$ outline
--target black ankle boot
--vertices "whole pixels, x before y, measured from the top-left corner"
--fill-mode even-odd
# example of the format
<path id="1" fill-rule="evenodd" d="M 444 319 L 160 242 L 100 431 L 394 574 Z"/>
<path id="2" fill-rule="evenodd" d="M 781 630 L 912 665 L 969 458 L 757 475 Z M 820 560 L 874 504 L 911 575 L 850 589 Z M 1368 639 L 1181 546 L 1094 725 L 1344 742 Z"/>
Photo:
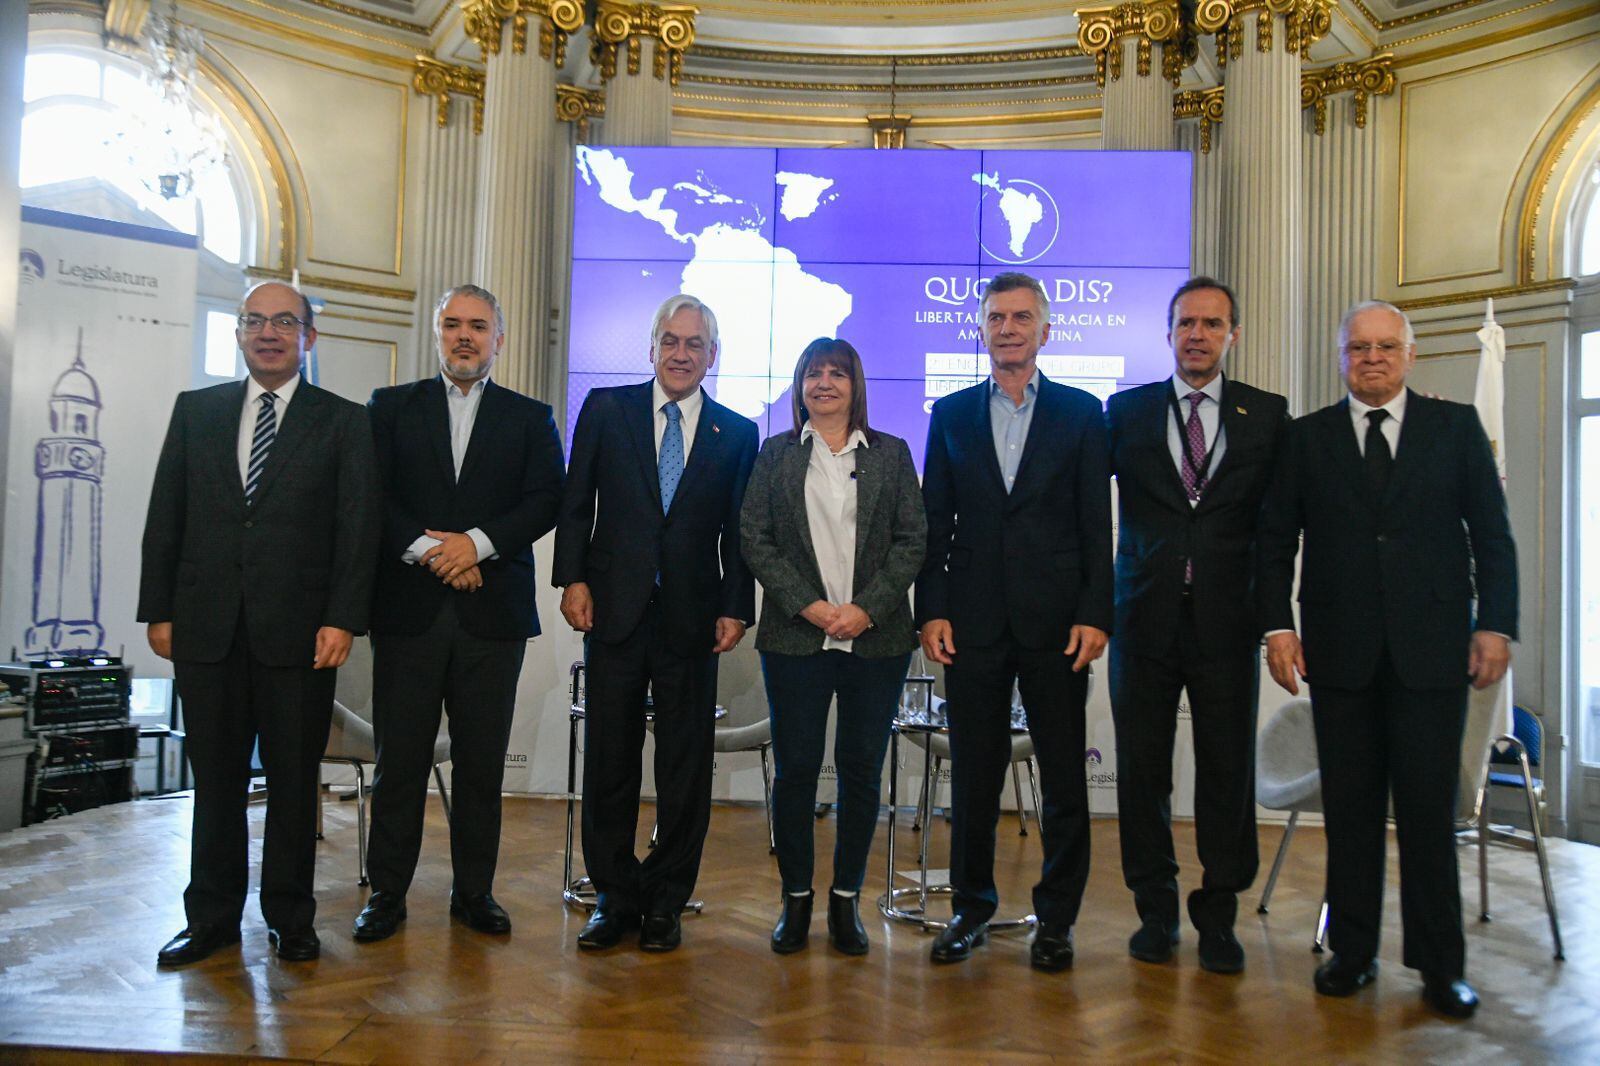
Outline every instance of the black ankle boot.
<path id="1" fill-rule="evenodd" d="M 859 893 L 847 897 L 831 891 L 828 898 L 828 926 L 830 940 L 839 951 L 848 955 L 863 955 L 869 951 L 869 941 L 859 916 Z"/>
<path id="2" fill-rule="evenodd" d="M 772 934 L 771 941 L 772 951 L 781 954 L 797 953 L 806 946 L 812 915 L 814 893 L 809 891 L 802 895 L 784 894 L 782 912 Z"/>

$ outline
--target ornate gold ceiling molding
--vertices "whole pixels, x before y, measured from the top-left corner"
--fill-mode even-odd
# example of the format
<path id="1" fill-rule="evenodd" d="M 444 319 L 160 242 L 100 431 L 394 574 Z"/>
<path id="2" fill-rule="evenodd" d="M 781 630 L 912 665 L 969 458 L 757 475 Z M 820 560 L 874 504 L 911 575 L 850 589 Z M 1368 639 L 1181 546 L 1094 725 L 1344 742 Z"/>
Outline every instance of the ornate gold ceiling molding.
<path id="1" fill-rule="evenodd" d="M 720 87 L 805 92 L 884 93 L 889 86 L 882 82 L 809 82 L 716 75 L 685 74 L 682 79 L 685 83 Z M 965 93 L 1051 88 L 1094 82 L 1094 74 L 972 82 L 898 83 L 896 91 L 901 94 L 958 92 Z"/>
<path id="2" fill-rule="evenodd" d="M 149 9 L 149 0 L 107 0 L 103 24 L 103 41 L 109 49 L 127 54 L 140 48 L 140 38 L 144 21 Z"/>
<path id="3" fill-rule="evenodd" d="M 482 134 L 484 113 L 485 75 L 469 67 L 444 63 L 431 56 L 419 54 L 415 58 L 412 86 L 418 94 L 437 97 L 437 124 L 440 129 L 447 127 L 451 94 L 468 96 L 473 102 L 473 133 Z"/>
<path id="4" fill-rule="evenodd" d="M 1373 28 L 1382 31 L 1386 31 L 1430 20 L 1479 6 L 1492 0 L 1459 0 L 1428 10 L 1385 20 L 1380 18 L 1360 0 L 1350 0 L 1350 4 L 1358 11 Z"/>
<path id="5" fill-rule="evenodd" d="M 1284 46 L 1287 51 L 1299 53 L 1302 59 L 1308 58 L 1311 46 L 1331 30 L 1333 0 L 1232 0 L 1232 16 L 1217 37 L 1219 66 L 1225 66 L 1230 59 L 1236 60 L 1242 55 L 1245 23 L 1251 14 L 1255 16 L 1257 52 L 1269 52 L 1273 45 L 1275 20 L 1284 19 Z"/>
<path id="6" fill-rule="evenodd" d="M 1198 118 L 1200 123 L 1200 146 L 1202 154 L 1209 154 L 1212 144 L 1211 132 L 1214 126 L 1222 122 L 1224 115 L 1225 86 L 1218 86 L 1209 89 L 1199 90 L 1183 90 L 1173 95 L 1173 115 L 1176 120 Z"/>
<path id="7" fill-rule="evenodd" d="M 1354 92 L 1354 121 L 1357 128 L 1365 128 L 1368 116 L 1368 101 L 1371 95 L 1391 95 L 1395 89 L 1394 56 L 1390 53 L 1382 53 L 1363 61 L 1340 63 L 1328 68 L 1303 71 L 1301 77 L 1301 93 L 1302 109 L 1314 108 L 1314 131 L 1319 136 L 1325 133 L 1327 98 L 1342 92 Z"/>
<path id="8" fill-rule="evenodd" d="M 378 286 L 323 276 L 310 275 L 301 271 L 299 281 L 302 287 L 348 292 L 389 299 L 404 303 L 412 303 L 416 296 L 415 290 Z M 286 281 L 291 279 L 291 271 L 258 266 L 247 266 L 244 272 L 249 278 Z"/>
<path id="9" fill-rule="evenodd" d="M 1448 306 L 1459 304 L 1472 304 L 1481 305 L 1485 299 L 1502 299 L 1518 296 L 1573 289 L 1576 283 L 1573 278 L 1558 278 L 1547 281 L 1527 283 L 1509 286 L 1455 293 L 1438 296 L 1395 301 L 1395 306 L 1405 311 Z"/>
<path id="10" fill-rule="evenodd" d="M 558 83 L 556 87 L 555 114 L 557 121 L 575 123 L 579 142 L 587 141 L 590 119 L 603 117 L 605 113 L 605 99 L 603 89 L 588 89 L 565 83 Z"/>
<path id="11" fill-rule="evenodd" d="M 937 67 L 1058 61 L 1085 55 L 1084 49 L 1074 45 L 999 51 L 893 55 L 887 54 L 857 55 L 805 52 L 786 52 L 697 44 L 690 50 L 693 59 L 780 64 L 784 66 L 896 67 L 900 68 Z"/>
<path id="12" fill-rule="evenodd" d="M 542 59 L 552 60 L 558 67 L 564 65 L 568 37 L 585 23 L 584 5 L 578 0 L 460 0 L 465 35 L 478 44 L 485 59 L 500 52 L 503 26 L 508 18 L 512 23 L 512 48 L 515 55 L 526 52 L 529 19 L 537 20 L 539 33 L 539 53 Z"/>
<path id="13" fill-rule="evenodd" d="M 616 76 L 618 49 L 625 45 L 627 53 L 627 73 L 636 76 L 641 68 L 642 41 L 646 38 L 654 38 L 653 75 L 657 80 L 667 77 L 675 88 L 681 76 L 683 53 L 694 44 L 696 6 L 679 4 L 627 3 L 617 0 L 599 0 L 596 10 L 591 56 L 600 69 L 602 80 L 607 82 Z"/>
<path id="14" fill-rule="evenodd" d="M 430 27 L 358 8 L 332 0 L 303 0 L 303 2 L 356 19 L 365 21 L 390 28 L 425 36 L 430 32 Z M 447 11 L 450 5 L 446 4 L 443 10 Z"/>

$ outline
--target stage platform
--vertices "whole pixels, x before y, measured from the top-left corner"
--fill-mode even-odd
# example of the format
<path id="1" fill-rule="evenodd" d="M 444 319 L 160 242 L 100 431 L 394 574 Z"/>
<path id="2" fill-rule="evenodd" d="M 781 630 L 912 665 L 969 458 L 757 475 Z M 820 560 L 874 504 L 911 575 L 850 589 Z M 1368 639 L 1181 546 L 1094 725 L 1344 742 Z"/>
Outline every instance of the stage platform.
<path id="1" fill-rule="evenodd" d="M 242 944 L 189 969 L 158 970 L 156 949 L 181 927 L 191 801 L 183 796 L 104 808 L 0 835 L 0 1061 L 81 1062 L 91 1049 L 119 1062 L 181 1054 L 326 1062 L 809 1061 L 990 1063 L 1029 1060 L 1256 1062 L 1594 1062 L 1600 1042 L 1600 849 L 1557 840 L 1550 846 L 1568 960 L 1555 963 L 1533 855 L 1499 845 L 1490 852 L 1492 923 L 1477 922 L 1475 852 L 1461 849 L 1470 977 L 1484 1001 L 1475 1020 L 1439 1019 L 1421 1004 L 1418 977 L 1402 967 L 1393 856 L 1379 983 L 1351 1000 L 1328 1000 L 1313 993 L 1311 938 L 1321 891 L 1324 844 L 1319 829 L 1298 832 L 1269 916 L 1254 913 L 1259 889 L 1242 901 L 1237 931 L 1249 957 L 1244 975 L 1223 978 L 1199 970 L 1189 928 L 1171 965 L 1142 965 L 1125 952 L 1136 917 L 1120 876 L 1115 820 L 1096 820 L 1092 871 L 1072 971 L 1051 976 L 1029 970 L 1025 938 L 997 935 L 966 964 L 932 967 L 928 934 L 866 913 L 872 953 L 852 960 L 829 950 L 820 905 L 809 950 L 782 958 L 767 947 L 780 890 L 760 808 L 717 806 L 698 890 L 706 912 L 686 918 L 681 950 L 649 956 L 630 946 L 591 956 L 574 945 L 584 917 L 560 904 L 564 806 L 559 800 L 507 798 L 497 894 L 516 924 L 510 937 L 486 938 L 448 919 L 448 832 L 436 797 L 430 797 L 424 853 L 401 933 L 377 945 L 356 945 L 348 929 L 366 894 L 356 883 L 355 804 L 330 800 L 318 864 L 320 962 L 283 965 L 271 955 L 254 894 L 247 905 Z M 1004 911 L 1025 909 L 1040 845 L 1009 816 L 1001 822 L 997 871 Z M 1186 890 L 1198 872 L 1191 826 L 1177 827 Z M 818 889 L 826 889 L 833 821 L 818 822 Z M 880 827 L 865 894 L 874 901 L 884 887 L 883 833 Z M 1281 828 L 1261 828 L 1263 880 Z M 948 833 L 937 821 L 932 853 L 944 865 Z M 902 812 L 900 853 L 910 865 L 913 839 Z M 250 808 L 257 860 L 263 809 Z"/>

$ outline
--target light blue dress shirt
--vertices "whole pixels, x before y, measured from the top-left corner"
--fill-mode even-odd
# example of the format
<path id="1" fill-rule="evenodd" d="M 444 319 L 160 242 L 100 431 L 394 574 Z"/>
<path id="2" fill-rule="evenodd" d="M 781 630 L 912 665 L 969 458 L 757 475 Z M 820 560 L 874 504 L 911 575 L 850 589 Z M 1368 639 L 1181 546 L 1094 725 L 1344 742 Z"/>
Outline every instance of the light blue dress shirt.
<path id="1" fill-rule="evenodd" d="M 989 412 L 991 429 L 996 455 L 1007 493 L 1011 491 L 1017 474 L 1036 406 L 1041 375 L 1036 369 L 1023 391 L 1023 401 L 1020 405 L 1014 404 L 1003 388 L 991 377 L 989 381 Z"/>

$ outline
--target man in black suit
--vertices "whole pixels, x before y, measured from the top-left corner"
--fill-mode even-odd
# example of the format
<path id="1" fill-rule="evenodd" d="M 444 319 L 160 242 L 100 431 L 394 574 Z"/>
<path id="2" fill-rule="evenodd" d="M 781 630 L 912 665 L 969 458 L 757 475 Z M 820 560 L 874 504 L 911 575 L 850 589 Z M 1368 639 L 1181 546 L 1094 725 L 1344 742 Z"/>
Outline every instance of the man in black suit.
<path id="1" fill-rule="evenodd" d="M 157 954 L 161 965 L 191 964 L 236 941 L 247 889 L 246 801 L 252 748 L 257 742 L 269 786 L 259 901 L 278 957 L 300 962 L 318 957 L 313 888 L 318 768 L 329 734 L 336 668 L 347 659 L 354 634 L 367 626 L 380 508 L 366 411 L 300 378 L 304 352 L 316 339 L 309 300 L 286 284 L 268 282 L 253 289 L 242 304 L 236 336 L 250 374 L 247 380 L 179 394 L 158 463 L 144 532 L 139 610 L 153 652 L 173 661 L 195 781 L 190 883 L 184 894 L 187 926 Z"/>
<path id="2" fill-rule="evenodd" d="M 692 895 L 709 821 L 718 655 L 736 647 L 754 616 L 754 583 L 740 556 L 739 525 L 743 494 L 757 453 L 756 424 L 710 399 L 700 385 L 719 352 L 716 319 L 694 296 L 676 295 L 660 305 L 652 325 L 650 356 L 656 375 L 649 383 L 592 390 L 576 422 L 555 550 L 553 584 L 564 588 L 561 610 L 573 628 L 586 634 L 587 689 L 582 831 L 584 859 L 599 905 L 577 938 L 581 949 L 614 947 L 631 928 L 642 925 L 639 946 L 648 951 L 672 951 L 681 941 L 680 911 Z M 658 844 L 641 864 L 634 855 L 648 691 L 654 722 Z"/>
<path id="3" fill-rule="evenodd" d="M 1257 871 L 1254 766 L 1260 635 L 1254 616 L 1253 555 L 1257 518 L 1287 419 L 1287 400 L 1224 376 L 1223 361 L 1240 336 L 1238 303 L 1230 288 L 1206 276 L 1184 282 L 1169 303 L 1169 332 L 1175 367 L 1173 377 L 1120 392 L 1106 407 L 1112 472 L 1117 479 L 1120 517 L 1115 572 L 1116 637 L 1110 647 L 1110 693 L 1117 738 L 1117 796 L 1123 872 L 1142 924 L 1128 943 L 1131 956 L 1150 963 L 1170 960 L 1179 927 L 1178 872 L 1170 829 L 1173 748 L 1180 690 L 1188 693 L 1196 767 L 1194 810 L 1203 881 L 1188 897 L 1188 913 L 1199 934 L 1198 961 L 1209 972 L 1240 973 L 1245 955 L 1233 932 L 1237 893 L 1249 887 Z"/>
<path id="4" fill-rule="evenodd" d="M 491 894 L 499 847 L 503 769 L 526 642 L 539 634 L 532 543 L 554 527 L 564 475 L 561 448 L 550 406 L 494 383 L 488 376 L 505 339 L 503 312 L 492 292 L 463 284 L 446 291 L 435 308 L 434 327 L 441 373 L 410 384 L 376 390 L 368 404 L 385 506 L 373 615 L 374 729 L 378 750 L 369 867 L 373 892 L 353 925 L 356 941 L 375 941 L 391 936 L 406 915 L 405 899 L 420 851 L 427 786 L 442 705 L 447 711 L 451 741 L 453 886 L 449 911 L 480 932 L 508 933 L 511 919 Z"/>
<path id="5" fill-rule="evenodd" d="M 1032 899 L 1039 923 L 1029 958 L 1038 970 L 1057 971 L 1072 965 L 1072 935 L 1088 873 L 1090 842 L 1084 755 L 1088 667 L 1103 651 L 1112 624 L 1110 499 L 1105 429 L 1100 401 L 1086 392 L 1051 382 L 1037 371 L 1037 355 L 1049 332 L 1049 301 L 1040 282 L 1024 273 L 1000 273 L 991 280 L 980 305 L 992 370 L 988 381 L 940 399 L 932 408 L 923 485 L 929 528 L 926 561 L 916 587 L 916 611 L 925 655 L 945 665 L 952 755 L 951 871 L 954 917 L 932 946 L 933 962 L 959 962 L 986 939 L 988 921 L 998 907 L 993 865 L 1000 792 L 1011 756 L 1010 713 L 1013 682 L 1019 687 L 1040 767 L 1044 795 L 1040 821 L 1045 859 Z"/>
<path id="6" fill-rule="evenodd" d="M 1473 408 L 1413 393 L 1404 384 L 1416 357 L 1411 324 L 1395 306 L 1374 301 L 1351 307 L 1340 323 L 1339 343 L 1349 398 L 1291 423 L 1260 523 L 1258 591 L 1272 677 L 1293 694 L 1299 677 L 1310 683 L 1327 835 L 1327 897 L 1332 958 L 1316 971 L 1315 986 L 1322 995 L 1348 996 L 1375 980 L 1384 880 L 1387 812 L 1391 796 L 1400 852 L 1404 964 L 1422 972 L 1426 1002 L 1447 1016 L 1470 1017 L 1478 998 L 1463 978 L 1465 953 L 1453 829 L 1468 686 L 1484 689 L 1505 677 L 1518 624 L 1517 569 L 1504 496 L 1487 436 Z M 1301 550 L 1299 639 L 1291 603 L 1296 548 Z"/>

